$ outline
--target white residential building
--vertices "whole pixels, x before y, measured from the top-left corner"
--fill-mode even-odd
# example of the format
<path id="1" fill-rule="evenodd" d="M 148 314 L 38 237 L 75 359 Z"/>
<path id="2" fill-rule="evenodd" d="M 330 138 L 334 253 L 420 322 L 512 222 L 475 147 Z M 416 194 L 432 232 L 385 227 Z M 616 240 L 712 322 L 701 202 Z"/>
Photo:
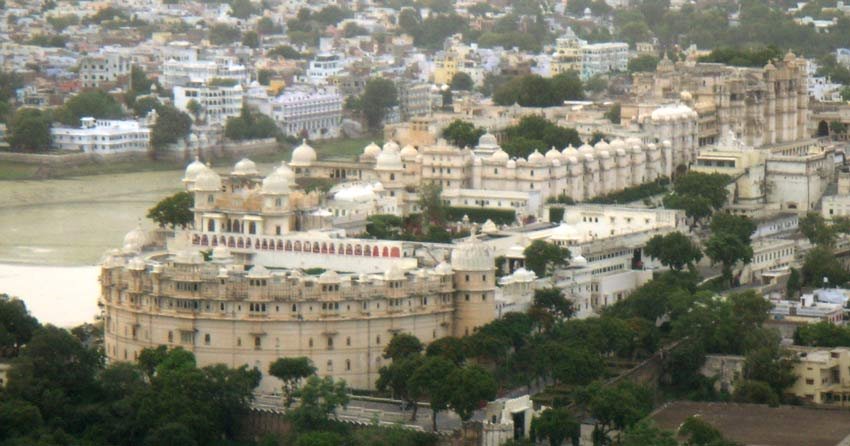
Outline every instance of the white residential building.
<path id="1" fill-rule="evenodd" d="M 344 66 L 344 60 L 340 55 L 334 54 L 319 54 L 312 60 L 309 63 L 308 69 L 306 71 L 306 76 L 308 81 L 315 84 L 324 83 L 328 77 L 334 76 L 342 73 Z"/>
<path id="2" fill-rule="evenodd" d="M 628 52 L 629 48 L 627 43 L 617 42 L 609 42 L 584 45 L 580 48 L 581 64 L 581 78 L 586 80 L 598 74 L 605 74 L 611 72 L 626 71 L 628 62 Z"/>
<path id="3" fill-rule="evenodd" d="M 198 121 L 213 125 L 224 125 L 228 118 L 239 116 L 243 105 L 244 91 L 239 84 L 231 86 L 214 86 L 202 84 L 192 84 L 188 86 L 174 86 L 174 103 L 175 107 L 187 113 Z M 193 100 L 200 104 L 201 110 L 196 118 L 188 108 L 188 104 Z"/>
<path id="4" fill-rule="evenodd" d="M 62 127 L 55 127 L 51 129 L 54 146 L 59 150 L 78 151 L 89 153 L 109 154 L 114 153 L 139 151 L 143 152 L 149 150 L 151 132 L 149 127 L 138 121 L 130 120 L 97 120 L 87 116 L 81 120 L 82 125 L 78 128 Z"/>
<path id="5" fill-rule="evenodd" d="M 117 53 L 108 53 L 88 56 L 80 58 L 79 71 L 79 77 L 82 88 L 96 88 L 101 86 L 106 83 L 115 82 L 119 77 L 129 75 L 131 71 L 131 64 L 129 58 Z"/>
<path id="6" fill-rule="evenodd" d="M 268 107 L 270 116 L 276 121 L 285 134 L 310 139 L 323 139 L 340 137 L 340 128 L 341 130 L 343 98 L 334 88 L 316 89 L 295 88 L 283 92 L 280 96 L 271 99 Z"/>
<path id="7" fill-rule="evenodd" d="M 163 65 L 162 85 L 167 88 L 192 84 L 206 83 L 213 79 L 224 79 L 233 80 L 243 84 L 247 83 L 249 79 L 249 72 L 245 65 L 239 64 L 237 60 L 231 57 L 219 57 L 214 60 L 204 60 L 188 61 L 168 60 Z"/>

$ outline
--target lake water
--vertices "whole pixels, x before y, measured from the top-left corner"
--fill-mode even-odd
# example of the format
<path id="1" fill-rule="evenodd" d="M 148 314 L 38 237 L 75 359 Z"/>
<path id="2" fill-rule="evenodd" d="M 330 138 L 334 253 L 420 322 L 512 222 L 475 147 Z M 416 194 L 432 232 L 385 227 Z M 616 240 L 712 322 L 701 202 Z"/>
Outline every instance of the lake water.
<path id="1" fill-rule="evenodd" d="M 181 182 L 183 171 L 166 171 L 100 175 L 56 180 L 0 182 L 0 292 L 23 298 L 34 316 L 42 322 L 67 327 L 91 321 L 97 313 L 99 261 L 106 251 L 120 247 L 125 234 L 140 224 L 150 230 L 155 226 L 145 218 L 148 209 L 164 197 L 184 189 Z M 262 174 L 272 171 L 273 164 L 257 164 Z"/>

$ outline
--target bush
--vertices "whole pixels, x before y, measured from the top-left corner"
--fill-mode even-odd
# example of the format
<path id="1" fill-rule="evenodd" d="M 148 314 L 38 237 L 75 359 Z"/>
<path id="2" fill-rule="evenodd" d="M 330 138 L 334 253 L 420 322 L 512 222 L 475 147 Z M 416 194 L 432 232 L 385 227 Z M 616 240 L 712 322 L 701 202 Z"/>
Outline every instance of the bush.
<path id="1" fill-rule="evenodd" d="M 549 221 L 553 223 L 562 222 L 565 211 L 564 207 L 549 207 Z"/>
<path id="2" fill-rule="evenodd" d="M 493 209 L 487 208 L 465 207 L 447 207 L 447 219 L 450 221 L 461 221 L 466 214 L 471 222 L 475 222 L 480 224 L 485 222 L 489 219 L 498 225 L 511 224 L 515 222 L 516 218 L 516 212 L 512 210 Z"/>
<path id="3" fill-rule="evenodd" d="M 662 177 L 651 182 L 627 188 L 620 191 L 611 193 L 593 198 L 588 202 L 600 204 L 623 204 L 642 200 L 660 194 L 667 192 L 667 187 L 670 181 L 666 178 Z"/>

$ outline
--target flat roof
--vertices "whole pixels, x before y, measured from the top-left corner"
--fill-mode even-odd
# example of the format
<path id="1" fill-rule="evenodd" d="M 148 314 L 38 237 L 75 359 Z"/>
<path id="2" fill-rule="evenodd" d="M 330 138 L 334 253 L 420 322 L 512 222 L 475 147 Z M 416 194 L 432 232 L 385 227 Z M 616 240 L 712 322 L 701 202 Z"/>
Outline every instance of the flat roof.
<path id="1" fill-rule="evenodd" d="M 746 445 L 773 446 L 836 446 L 850 435 L 850 411 L 842 410 L 829 410 L 796 406 L 782 406 L 774 408 L 764 405 L 751 404 L 707 403 L 679 401 L 667 404 L 650 416 L 660 428 L 676 431 L 683 421 L 690 416 L 698 416 L 720 430 L 726 438 Z"/>

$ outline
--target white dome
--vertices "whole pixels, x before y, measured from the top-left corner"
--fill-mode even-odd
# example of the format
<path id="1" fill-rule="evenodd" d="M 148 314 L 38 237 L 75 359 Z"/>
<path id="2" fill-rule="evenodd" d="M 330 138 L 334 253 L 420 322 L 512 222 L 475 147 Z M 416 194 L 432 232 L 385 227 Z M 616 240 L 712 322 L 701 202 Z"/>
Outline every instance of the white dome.
<path id="1" fill-rule="evenodd" d="M 317 160 L 317 155 L 315 150 L 311 146 L 307 144 L 306 140 L 302 140 L 301 144 L 293 150 L 290 164 L 294 166 L 307 166 Z"/>
<path id="2" fill-rule="evenodd" d="M 488 131 L 481 136 L 478 141 L 478 148 L 493 148 L 498 147 L 498 143 L 497 138 Z"/>
<path id="3" fill-rule="evenodd" d="M 536 279 L 537 277 L 535 273 L 524 268 L 519 268 L 512 274 L 514 281 L 525 282 L 530 282 Z"/>
<path id="4" fill-rule="evenodd" d="M 545 160 L 545 158 L 539 151 L 535 149 L 535 151 L 527 157 L 528 162 L 533 163 L 539 163 Z"/>
<path id="5" fill-rule="evenodd" d="M 481 242 L 477 237 L 473 236 L 453 249 L 451 255 L 451 265 L 453 270 L 458 271 L 490 271 L 494 269 L 494 258 L 492 253 L 488 246 Z"/>
<path id="6" fill-rule="evenodd" d="M 387 152 L 391 152 L 398 153 L 399 151 L 399 145 L 393 141 L 389 141 L 385 143 L 383 147 L 383 151 Z"/>
<path id="7" fill-rule="evenodd" d="M 578 153 L 582 155 L 591 154 L 593 153 L 593 147 L 586 143 L 581 145 L 578 149 Z"/>
<path id="8" fill-rule="evenodd" d="M 525 258 L 525 252 L 524 254 L 525 248 L 520 245 L 514 245 L 507 249 L 506 258 L 521 259 Z"/>
<path id="9" fill-rule="evenodd" d="M 515 160 L 512 159 L 507 161 L 506 166 L 508 168 L 516 168 L 517 164 Z"/>
<path id="10" fill-rule="evenodd" d="M 332 270 L 323 272 L 318 279 L 319 283 L 337 283 L 341 280 L 339 274 Z"/>
<path id="11" fill-rule="evenodd" d="M 282 161 L 276 170 L 273 172 L 284 177 L 288 180 L 288 185 L 292 186 L 296 185 L 295 174 L 285 161 Z"/>
<path id="12" fill-rule="evenodd" d="M 203 172 L 195 179 L 194 190 L 199 191 L 213 192 L 214 191 L 220 191 L 222 186 L 221 177 L 216 172 L 211 169 L 208 169 Z"/>
<path id="13" fill-rule="evenodd" d="M 186 167 L 183 180 L 186 181 L 194 181 L 203 171 L 210 169 L 198 159 L 200 158 L 196 156 L 193 162 Z"/>
<path id="14" fill-rule="evenodd" d="M 397 145 L 393 143 L 386 143 L 381 153 L 377 156 L 376 163 L 376 170 L 402 170 L 402 160 Z"/>
<path id="15" fill-rule="evenodd" d="M 133 252 L 140 252 L 145 245 L 147 244 L 148 240 L 146 232 L 138 225 L 136 228 L 126 234 L 123 240 L 122 248 L 123 251 L 128 253 Z"/>
<path id="16" fill-rule="evenodd" d="M 639 145 L 643 143 L 642 142 L 639 138 L 635 137 L 630 137 L 625 140 L 625 144 L 630 147 L 635 145 Z"/>
<path id="17" fill-rule="evenodd" d="M 634 154 L 641 154 L 643 150 L 642 145 L 640 144 L 635 144 L 631 146 L 631 152 Z"/>
<path id="18" fill-rule="evenodd" d="M 381 148 L 372 141 L 370 144 L 365 147 L 363 153 L 363 157 L 368 158 L 374 158 L 381 152 Z"/>
<path id="19" fill-rule="evenodd" d="M 403 158 L 415 158 L 418 154 L 418 150 L 414 147 L 413 146 L 408 144 L 402 148 L 400 152 L 400 156 Z"/>
<path id="20" fill-rule="evenodd" d="M 560 160 L 562 156 L 561 152 L 560 152 L 554 147 L 553 147 L 548 151 L 546 152 L 545 157 L 548 160 Z"/>
<path id="21" fill-rule="evenodd" d="M 498 228 L 494 222 L 490 219 L 487 219 L 485 223 L 482 226 L 482 232 L 486 234 L 491 234 L 497 232 L 498 232 Z"/>
<path id="22" fill-rule="evenodd" d="M 598 152 L 598 156 L 603 159 L 607 159 L 610 158 L 610 154 L 608 150 L 602 150 Z"/>
<path id="23" fill-rule="evenodd" d="M 243 158 L 243 159 L 236 163 L 232 172 L 232 175 L 241 176 L 246 176 L 257 175 L 258 173 L 256 165 L 254 162 L 247 158 Z"/>
<path id="24" fill-rule="evenodd" d="M 552 240 L 564 241 L 565 240 L 576 240 L 580 238 L 579 232 L 572 226 L 568 225 L 562 221 L 561 224 L 553 230 L 549 238 Z"/>
<path id="25" fill-rule="evenodd" d="M 489 157 L 489 160 L 502 163 L 507 161 L 509 160 L 509 156 L 507 152 L 506 152 L 500 148 Z"/>
<path id="26" fill-rule="evenodd" d="M 601 140 L 593 147 L 597 150 L 608 150 L 610 146 L 609 145 L 605 140 Z"/>
<path id="27" fill-rule="evenodd" d="M 261 193 L 267 195 L 288 195 L 290 192 L 290 178 L 287 177 L 285 173 L 276 170 L 262 180 L 262 184 Z"/>
<path id="28" fill-rule="evenodd" d="M 569 164 L 578 164 L 578 158 L 575 156 L 569 156 L 567 160 Z"/>
<path id="29" fill-rule="evenodd" d="M 654 121 L 667 121 L 681 119 L 686 119 L 694 117 L 696 114 L 691 108 L 683 104 L 677 104 L 675 105 L 670 105 L 657 108 L 651 114 L 651 119 Z"/>
<path id="30" fill-rule="evenodd" d="M 562 152 L 563 157 L 573 157 L 578 156 L 579 153 L 577 149 L 575 148 L 570 144 L 569 146 L 565 148 Z"/>
<path id="31" fill-rule="evenodd" d="M 142 271 L 146 269 L 146 265 L 144 260 L 139 257 L 135 257 L 129 261 L 126 267 L 130 270 Z"/>
<path id="32" fill-rule="evenodd" d="M 587 261 L 583 256 L 579 255 L 572 259 L 571 264 L 575 266 L 582 266 L 587 265 Z"/>
<path id="33" fill-rule="evenodd" d="M 609 148 L 612 150 L 620 149 L 624 148 L 626 144 L 625 143 L 621 138 L 616 138 L 609 144 Z"/>

